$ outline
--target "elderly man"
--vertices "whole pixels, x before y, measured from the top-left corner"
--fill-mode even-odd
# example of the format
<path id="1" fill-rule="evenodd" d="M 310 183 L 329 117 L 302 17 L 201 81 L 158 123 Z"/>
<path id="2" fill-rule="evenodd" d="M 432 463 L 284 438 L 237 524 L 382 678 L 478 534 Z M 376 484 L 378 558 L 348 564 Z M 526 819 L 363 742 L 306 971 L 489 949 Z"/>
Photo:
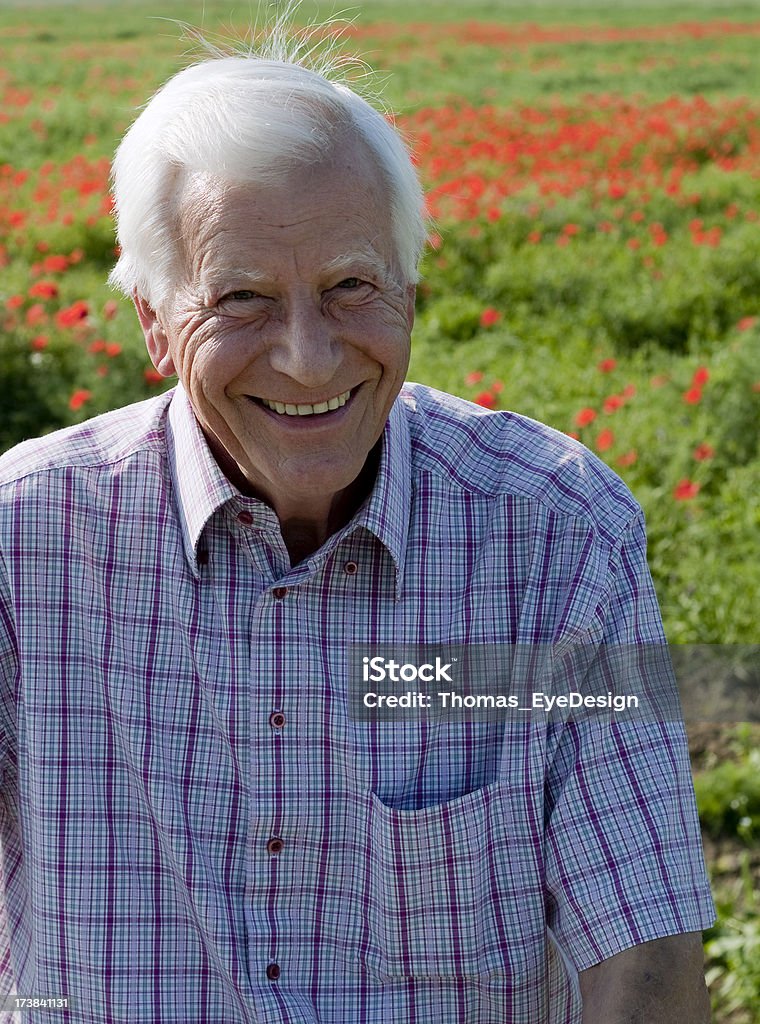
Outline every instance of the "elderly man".
<path id="1" fill-rule="evenodd" d="M 121 255 L 112 279 L 133 296 L 154 367 L 180 381 L 168 394 L 18 447 L 0 461 L 0 748 L 4 804 L 2 839 L 11 972 L 19 995 L 67 999 L 71 1024 L 371 1024 L 543 1024 L 697 1023 L 709 1019 L 699 932 L 713 921 L 682 728 L 672 723 L 589 720 L 361 721 L 349 714 L 348 644 L 641 644 L 662 642 L 661 621 L 646 564 L 642 512 L 620 481 L 580 444 L 514 413 L 490 413 L 427 387 L 406 384 L 417 262 L 425 234 L 422 198 L 409 156 L 387 120 L 347 88 L 290 61 L 224 56 L 184 70 L 154 97 L 123 140 L 114 166 Z"/>

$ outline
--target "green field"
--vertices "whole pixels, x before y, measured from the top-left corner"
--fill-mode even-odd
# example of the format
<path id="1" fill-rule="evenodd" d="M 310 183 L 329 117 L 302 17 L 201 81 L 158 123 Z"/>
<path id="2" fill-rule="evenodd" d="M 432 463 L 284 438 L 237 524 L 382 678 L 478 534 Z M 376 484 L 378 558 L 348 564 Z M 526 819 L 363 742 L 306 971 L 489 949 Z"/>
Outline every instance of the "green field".
<path id="1" fill-rule="evenodd" d="M 350 7 L 303 3 L 298 17 L 326 19 L 341 11 L 352 20 L 338 46 L 365 59 L 375 73 L 363 80 L 358 67 L 347 75 L 393 111 L 417 158 L 433 216 L 420 286 L 411 377 L 494 408 L 511 408 L 576 435 L 621 474 L 645 508 L 650 562 L 669 638 L 675 643 L 760 644 L 760 80 L 760 5 L 756 3 L 444 3 L 377 0 Z M 200 54 L 190 25 L 213 41 L 254 42 L 258 8 L 216 2 L 131 4 L 4 3 L 0 17 L 0 447 L 157 392 L 133 309 L 104 284 L 115 254 L 107 191 L 109 159 L 137 109 L 167 76 Z M 744 732 L 729 751 L 730 771 L 709 762 L 699 788 L 703 822 L 729 843 L 736 867 L 720 885 L 721 921 L 708 940 L 717 1021 L 738 1024 L 760 1021 L 760 929 L 756 896 L 760 829 L 755 732 Z M 722 814 L 734 801 L 743 813 Z"/>

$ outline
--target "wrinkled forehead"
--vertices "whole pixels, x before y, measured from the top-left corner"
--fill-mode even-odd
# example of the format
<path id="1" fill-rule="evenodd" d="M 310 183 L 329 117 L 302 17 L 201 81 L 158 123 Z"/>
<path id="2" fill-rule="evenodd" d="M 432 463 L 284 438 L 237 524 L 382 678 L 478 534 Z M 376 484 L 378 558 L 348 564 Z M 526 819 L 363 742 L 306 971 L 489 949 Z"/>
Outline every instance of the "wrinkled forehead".
<path id="1" fill-rule="evenodd" d="M 224 180 L 217 176 L 198 172 L 188 174 L 178 192 L 178 233 L 187 268 L 214 261 L 239 260 L 246 250 L 260 248 L 268 244 L 320 252 L 335 259 L 343 251 L 374 253 L 392 274 L 398 257 L 392 235 L 391 209 L 383 176 L 368 152 L 358 147 L 336 151 L 329 159 L 308 165 L 284 167 L 278 179 L 261 183 Z"/>

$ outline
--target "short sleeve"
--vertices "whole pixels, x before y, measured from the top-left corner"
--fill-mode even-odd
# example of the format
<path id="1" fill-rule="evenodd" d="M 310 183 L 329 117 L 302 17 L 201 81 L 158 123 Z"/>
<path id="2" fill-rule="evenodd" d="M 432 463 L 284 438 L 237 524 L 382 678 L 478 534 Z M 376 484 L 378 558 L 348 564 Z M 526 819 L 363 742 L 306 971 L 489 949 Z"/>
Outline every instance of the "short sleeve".
<path id="1" fill-rule="evenodd" d="M 550 726 L 545 798 L 545 873 L 547 924 L 577 970 L 583 970 L 625 949 L 664 936 L 706 929 L 716 919 L 704 862 L 685 731 L 682 720 L 629 720 L 609 714 L 588 716 Z M 664 636 L 658 604 L 646 560 L 646 544 L 643 515 L 639 513 L 629 525 L 609 564 L 610 584 L 599 612 L 599 643 L 618 645 L 664 644 Z"/>

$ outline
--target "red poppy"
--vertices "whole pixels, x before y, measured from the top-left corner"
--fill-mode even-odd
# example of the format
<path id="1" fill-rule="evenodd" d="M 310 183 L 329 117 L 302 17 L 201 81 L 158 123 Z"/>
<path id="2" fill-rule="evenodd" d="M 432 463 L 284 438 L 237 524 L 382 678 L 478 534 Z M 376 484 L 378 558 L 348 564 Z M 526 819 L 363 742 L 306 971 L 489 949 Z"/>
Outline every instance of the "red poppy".
<path id="1" fill-rule="evenodd" d="M 587 407 L 580 410 L 576 415 L 574 421 L 575 425 L 579 427 L 583 427 L 588 425 L 596 419 L 597 414 L 595 410 Z"/>
<path id="2" fill-rule="evenodd" d="M 61 272 L 67 269 L 69 265 L 69 263 L 66 257 L 61 255 L 52 255 L 47 257 L 42 261 L 41 268 L 46 272 Z"/>
<path id="3" fill-rule="evenodd" d="M 636 450 L 634 449 L 620 455 L 617 459 L 617 464 L 621 467 L 627 467 L 633 465 L 637 460 L 638 456 Z"/>
<path id="4" fill-rule="evenodd" d="M 42 304 L 36 303 L 29 307 L 25 315 L 26 322 L 31 326 L 34 326 L 47 319 L 47 314 Z"/>
<path id="5" fill-rule="evenodd" d="M 617 365 L 617 360 L 613 358 L 607 358 L 597 364 L 597 369 L 603 373 L 608 373 L 614 370 Z"/>
<path id="6" fill-rule="evenodd" d="M 701 400 L 702 394 L 700 386 L 694 386 L 682 394 L 683 401 L 689 404 L 698 404 Z"/>
<path id="7" fill-rule="evenodd" d="M 472 371 L 466 375 L 465 380 L 465 384 L 468 386 L 474 386 L 481 382 L 483 378 L 483 373 L 480 371 Z"/>
<path id="8" fill-rule="evenodd" d="M 700 489 L 700 484 L 685 478 L 679 481 L 673 491 L 673 496 L 675 500 L 680 501 L 690 500 L 696 497 Z"/>
<path id="9" fill-rule="evenodd" d="M 487 307 L 482 313 L 480 317 L 480 325 L 485 328 L 495 325 L 501 318 L 501 313 L 497 310 L 491 307 Z"/>
<path id="10" fill-rule="evenodd" d="M 703 442 L 696 447 L 693 453 L 694 460 L 703 461 L 710 459 L 714 456 L 715 452 L 713 447 L 707 443 Z"/>
<path id="11" fill-rule="evenodd" d="M 29 289 L 28 293 L 30 297 L 50 298 L 54 298 L 58 296 L 59 292 L 58 286 L 55 282 L 47 281 L 37 281 Z"/>
<path id="12" fill-rule="evenodd" d="M 159 384 L 164 380 L 163 375 L 153 368 L 148 368 L 144 370 L 144 378 L 147 383 L 152 385 Z"/>
<path id="13" fill-rule="evenodd" d="M 474 402 L 486 408 L 493 409 L 496 403 L 496 397 L 489 391 L 483 391 L 475 397 Z"/>
<path id="14" fill-rule="evenodd" d="M 598 451 L 603 452 L 609 450 L 614 443 L 614 436 L 612 431 L 608 428 L 604 428 L 597 436 L 596 441 L 596 447 Z"/>
<path id="15" fill-rule="evenodd" d="M 604 400 L 603 407 L 604 413 L 611 414 L 624 405 L 624 401 L 622 397 L 618 395 L 612 395 Z"/>
<path id="16" fill-rule="evenodd" d="M 85 389 L 81 389 L 74 392 L 70 398 L 69 403 L 69 407 L 74 411 L 80 409 L 92 396 L 90 391 Z"/>
<path id="17" fill-rule="evenodd" d="M 705 367 L 701 366 L 695 370 L 692 380 L 692 384 L 696 387 L 702 387 L 709 379 L 709 370 Z"/>
<path id="18" fill-rule="evenodd" d="M 60 310 L 56 313 L 55 318 L 56 324 L 60 327 L 64 328 L 73 326 L 88 317 L 89 313 L 89 308 L 87 303 L 81 300 L 77 300 L 70 306 Z"/>

